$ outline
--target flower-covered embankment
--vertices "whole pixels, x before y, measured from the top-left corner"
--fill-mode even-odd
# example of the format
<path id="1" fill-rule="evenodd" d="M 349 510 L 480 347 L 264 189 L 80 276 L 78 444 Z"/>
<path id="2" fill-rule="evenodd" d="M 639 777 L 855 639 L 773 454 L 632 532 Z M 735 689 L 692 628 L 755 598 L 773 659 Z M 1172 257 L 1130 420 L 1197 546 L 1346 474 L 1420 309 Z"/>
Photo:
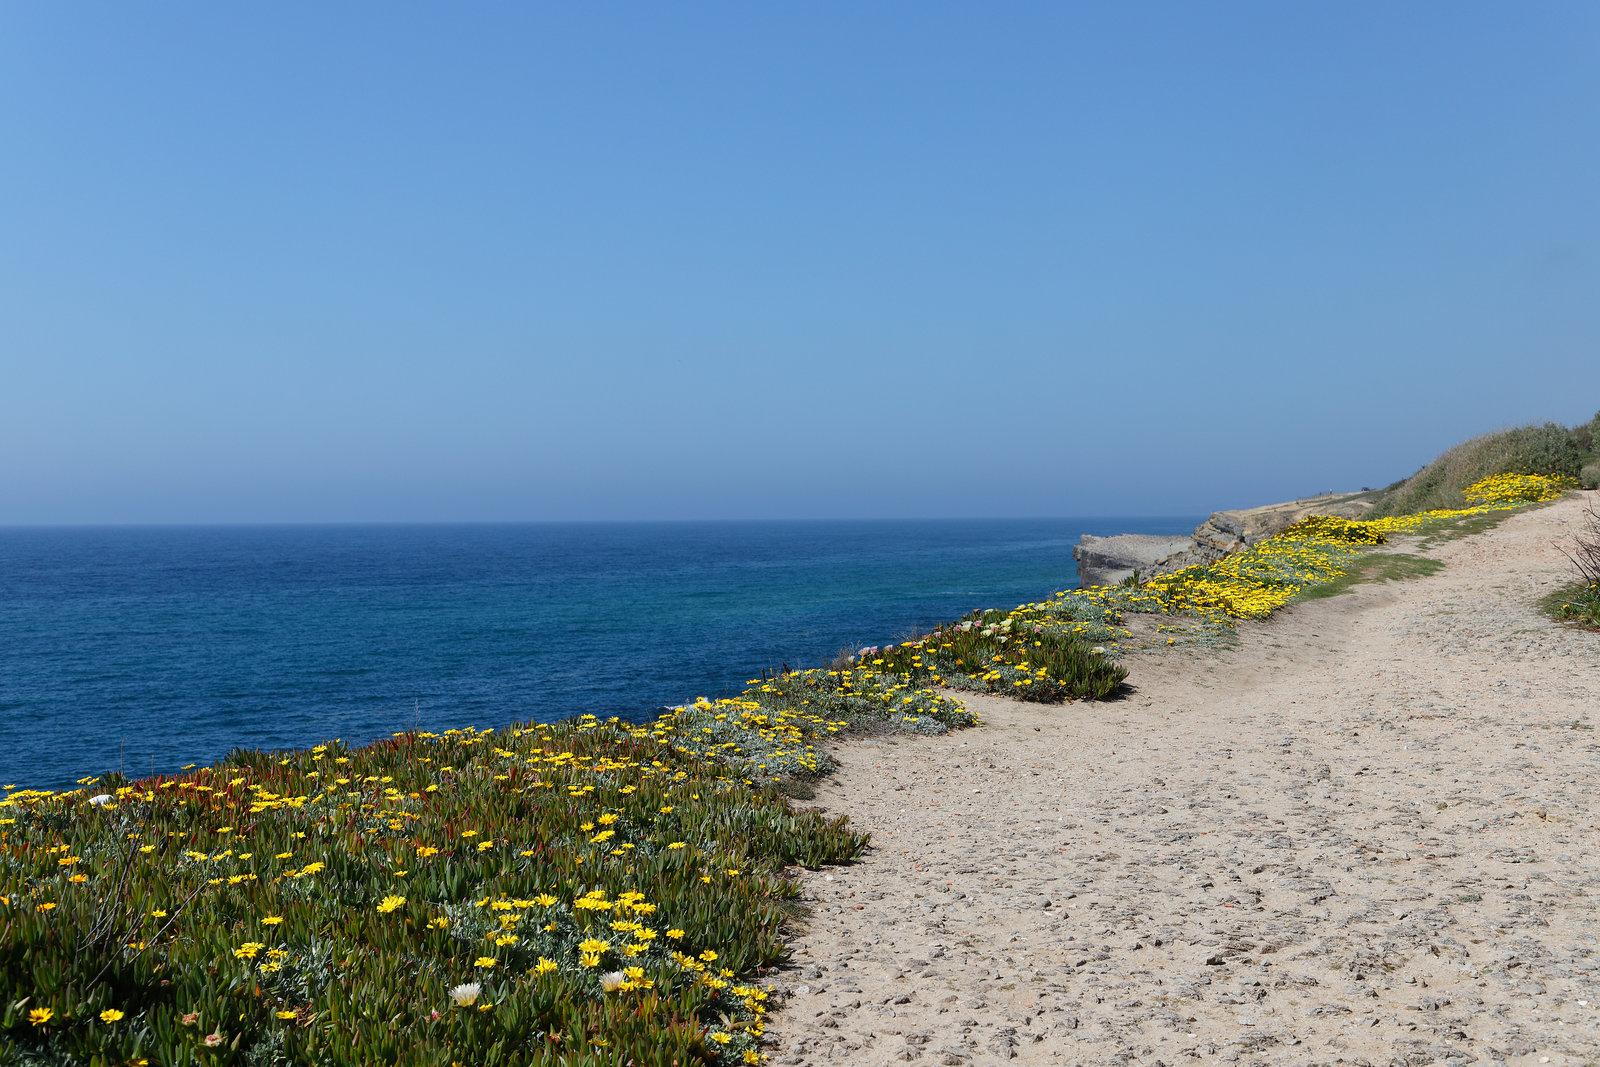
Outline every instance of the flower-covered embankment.
<path id="1" fill-rule="evenodd" d="M 1 1061 L 53 1063 L 425 1064 L 755 1062 L 767 992 L 750 977 L 784 951 L 778 932 L 796 888 L 784 867 L 848 861 L 866 844 L 842 822 L 791 810 L 782 794 L 731 778 L 727 767 L 639 727 L 589 720 L 485 733 L 412 734 L 358 749 L 331 744 L 284 756 L 240 752 L 214 768 L 134 783 L 107 778 L 65 795 L 15 791 L 0 805 Z"/>
<path id="2" fill-rule="evenodd" d="M 1128 613 L 1169 616 L 1157 629 L 1170 634 L 1169 645 L 1182 637 L 1205 640 L 1231 629 L 1239 619 L 1262 619 L 1310 589 L 1344 576 L 1353 560 L 1387 542 L 1392 535 L 1425 532 L 1459 520 L 1513 510 L 1554 499 L 1574 487 L 1570 479 L 1533 474 L 1502 474 L 1481 480 L 1463 491 L 1471 506 L 1362 521 L 1325 517 L 1309 518 L 1271 538 L 1213 564 L 1190 567 L 1140 583 L 1069 590 L 1042 602 L 1023 605 L 1008 613 L 990 612 L 980 617 L 986 626 L 1007 625 L 1013 631 L 1038 630 L 1071 632 L 1095 642 L 1097 650 L 1112 656 L 1133 643 L 1133 633 L 1122 625 Z"/>

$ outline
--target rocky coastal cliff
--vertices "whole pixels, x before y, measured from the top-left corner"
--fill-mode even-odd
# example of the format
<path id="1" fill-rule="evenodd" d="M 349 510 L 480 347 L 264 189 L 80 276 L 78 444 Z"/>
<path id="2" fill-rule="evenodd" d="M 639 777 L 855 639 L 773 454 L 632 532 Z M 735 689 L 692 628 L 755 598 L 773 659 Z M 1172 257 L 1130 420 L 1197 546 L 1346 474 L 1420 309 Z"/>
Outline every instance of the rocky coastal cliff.
<path id="1" fill-rule="evenodd" d="M 1369 493 L 1323 495 L 1247 509 L 1215 512 L 1188 537 L 1127 534 L 1100 537 L 1084 534 L 1072 552 L 1078 569 L 1080 587 L 1116 584 L 1138 573 L 1142 577 L 1170 573 L 1187 566 L 1213 562 L 1267 539 L 1311 515 L 1330 515 L 1351 519 L 1362 517 L 1373 505 Z"/>

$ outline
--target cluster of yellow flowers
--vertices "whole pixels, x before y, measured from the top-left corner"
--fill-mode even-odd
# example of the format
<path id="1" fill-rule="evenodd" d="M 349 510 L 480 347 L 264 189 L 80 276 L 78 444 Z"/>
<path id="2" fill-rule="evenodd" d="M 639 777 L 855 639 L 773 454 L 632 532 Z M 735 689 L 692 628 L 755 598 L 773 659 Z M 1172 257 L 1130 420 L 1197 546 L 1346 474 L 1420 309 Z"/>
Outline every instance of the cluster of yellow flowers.
<path id="1" fill-rule="evenodd" d="M 1093 631 L 1113 639 L 1107 644 L 1114 649 L 1117 638 L 1132 639 L 1132 631 L 1074 621 L 1098 613 L 1111 620 L 1126 612 L 1187 616 L 1195 620 L 1191 627 L 1161 627 L 1165 632 L 1211 632 L 1232 626 L 1235 619 L 1263 619 L 1310 587 L 1344 576 L 1348 562 L 1368 546 L 1385 542 L 1390 535 L 1421 532 L 1444 521 L 1509 510 L 1553 499 L 1572 487 L 1570 480 L 1542 475 L 1506 474 L 1484 479 L 1463 491 L 1471 507 L 1360 521 L 1316 516 L 1244 551 L 1208 565 L 1198 565 L 1152 579 L 1136 587 L 1095 587 L 1064 592 L 1042 603 L 1019 606 L 1009 617 L 1016 624 L 1058 626 L 1077 632 Z"/>
<path id="2" fill-rule="evenodd" d="M 738 697 L 710 700 L 703 697 L 691 704 L 674 708 L 646 729 L 651 736 L 661 740 L 671 740 L 684 754 L 708 756 L 735 767 L 752 777 L 773 777 L 817 774 L 822 758 L 809 739 L 819 733 L 836 733 L 846 723 L 799 711 L 780 711 L 767 708 L 747 693 Z M 752 686 L 766 688 L 759 679 Z"/>
<path id="3" fill-rule="evenodd" d="M 1486 478 L 1462 491 L 1466 499 L 1474 505 L 1516 505 L 1533 502 L 1541 502 L 1553 499 L 1575 486 L 1570 479 L 1531 474 L 1503 474 Z"/>

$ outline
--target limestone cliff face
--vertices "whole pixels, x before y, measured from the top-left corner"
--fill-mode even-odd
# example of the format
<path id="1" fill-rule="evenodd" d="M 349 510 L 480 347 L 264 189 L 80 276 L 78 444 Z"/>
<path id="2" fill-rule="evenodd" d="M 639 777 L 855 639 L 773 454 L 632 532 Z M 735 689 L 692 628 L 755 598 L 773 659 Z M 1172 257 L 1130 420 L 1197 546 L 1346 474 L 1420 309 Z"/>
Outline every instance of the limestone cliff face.
<path id="1" fill-rule="evenodd" d="M 1373 506 L 1371 501 L 1358 495 L 1332 494 L 1247 509 L 1215 512 L 1188 537 L 1171 537 L 1125 534 L 1102 538 L 1084 534 L 1073 552 L 1078 567 L 1080 587 L 1116 584 L 1133 575 L 1137 569 L 1142 577 L 1169 573 L 1191 565 L 1213 562 L 1267 539 L 1311 515 L 1329 515 L 1350 519 L 1360 518 Z"/>
<path id="2" fill-rule="evenodd" d="M 1137 571 L 1142 575 L 1154 574 L 1161 563 L 1176 554 L 1186 552 L 1194 547 L 1191 537 L 1181 536 L 1123 534 L 1104 537 L 1084 534 L 1072 551 L 1078 570 L 1080 587 L 1117 584 Z"/>
<path id="3" fill-rule="evenodd" d="M 1371 500 L 1335 494 L 1246 509 L 1213 513 L 1206 522 L 1196 527 L 1193 536 L 1196 548 L 1213 559 L 1219 559 L 1267 539 L 1308 517 L 1315 515 L 1329 515 L 1349 519 L 1361 518 L 1373 505 Z"/>

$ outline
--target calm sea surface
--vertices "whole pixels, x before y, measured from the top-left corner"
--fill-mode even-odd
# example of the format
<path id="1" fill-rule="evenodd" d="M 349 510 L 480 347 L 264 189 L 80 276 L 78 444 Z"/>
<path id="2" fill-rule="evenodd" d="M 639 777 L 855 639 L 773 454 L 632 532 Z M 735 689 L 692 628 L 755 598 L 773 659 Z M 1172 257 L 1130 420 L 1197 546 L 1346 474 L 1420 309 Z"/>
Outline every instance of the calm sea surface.
<path id="1" fill-rule="evenodd" d="M 590 713 L 639 720 L 686 700 L 735 692 L 762 667 L 816 665 L 842 647 L 881 643 L 978 607 L 1012 607 L 1076 584 L 1071 549 L 1081 533 L 1186 533 L 1199 517 L 1169 519 L 404 526 L 0 529 L 0 782 L 58 789 L 87 774 L 123 766 L 131 774 L 214 761 L 235 747 L 293 748 L 336 737 L 359 743 L 413 726 L 434 730 Z"/>

